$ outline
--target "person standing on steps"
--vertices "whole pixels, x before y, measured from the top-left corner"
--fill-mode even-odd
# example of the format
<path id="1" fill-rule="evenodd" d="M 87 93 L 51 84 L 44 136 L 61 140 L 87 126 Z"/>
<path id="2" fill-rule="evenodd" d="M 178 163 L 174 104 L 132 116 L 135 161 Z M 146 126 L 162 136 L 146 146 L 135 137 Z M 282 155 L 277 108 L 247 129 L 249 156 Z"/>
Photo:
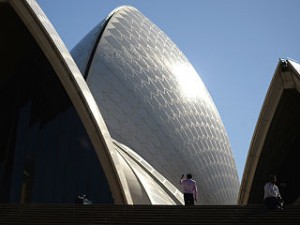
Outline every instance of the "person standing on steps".
<path id="1" fill-rule="evenodd" d="M 185 205 L 194 205 L 197 200 L 197 195 L 198 193 L 196 181 L 192 179 L 192 174 L 188 173 L 186 176 L 186 178 L 185 179 L 183 173 L 180 180 L 180 185 L 181 185 L 183 190 L 184 198 Z"/>

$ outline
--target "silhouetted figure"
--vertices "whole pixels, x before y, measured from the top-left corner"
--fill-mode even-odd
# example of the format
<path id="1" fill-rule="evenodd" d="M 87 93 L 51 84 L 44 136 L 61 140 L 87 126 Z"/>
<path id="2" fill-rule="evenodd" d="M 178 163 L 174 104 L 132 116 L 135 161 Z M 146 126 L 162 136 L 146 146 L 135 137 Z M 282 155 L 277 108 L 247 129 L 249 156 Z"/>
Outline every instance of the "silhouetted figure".
<path id="1" fill-rule="evenodd" d="M 180 183 L 182 185 L 183 189 L 185 205 L 194 205 L 194 202 L 197 202 L 197 192 L 198 192 L 196 183 L 192 178 L 192 176 L 189 172 L 186 176 L 186 179 L 184 179 L 184 175 L 181 176 Z"/>
<path id="2" fill-rule="evenodd" d="M 93 202 L 89 200 L 86 195 L 78 195 L 75 201 L 76 204 L 91 205 L 92 203 Z"/>
<path id="3" fill-rule="evenodd" d="M 270 180 L 269 182 L 265 184 L 264 189 L 264 202 L 267 208 L 272 209 L 282 209 L 283 207 L 283 201 L 278 187 L 276 184 L 277 179 L 275 175 L 271 175 Z"/>

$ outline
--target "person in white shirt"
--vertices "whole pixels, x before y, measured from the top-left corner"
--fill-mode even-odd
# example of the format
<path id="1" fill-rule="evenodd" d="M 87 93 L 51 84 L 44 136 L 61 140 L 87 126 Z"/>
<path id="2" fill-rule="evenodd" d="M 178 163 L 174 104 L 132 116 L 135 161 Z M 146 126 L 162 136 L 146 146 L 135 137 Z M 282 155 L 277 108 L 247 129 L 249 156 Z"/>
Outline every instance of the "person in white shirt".
<path id="1" fill-rule="evenodd" d="M 275 175 L 271 175 L 270 180 L 269 182 L 265 184 L 264 189 L 264 202 L 268 209 L 281 209 L 283 204 L 283 200 L 282 200 L 278 186 L 276 184 L 277 179 Z"/>
<path id="2" fill-rule="evenodd" d="M 194 205 L 194 202 L 197 202 L 197 193 L 198 193 L 196 181 L 195 182 L 192 178 L 192 176 L 189 172 L 186 176 L 186 179 L 184 179 L 184 175 L 181 176 L 180 183 L 183 189 L 184 199 L 185 205 Z"/>

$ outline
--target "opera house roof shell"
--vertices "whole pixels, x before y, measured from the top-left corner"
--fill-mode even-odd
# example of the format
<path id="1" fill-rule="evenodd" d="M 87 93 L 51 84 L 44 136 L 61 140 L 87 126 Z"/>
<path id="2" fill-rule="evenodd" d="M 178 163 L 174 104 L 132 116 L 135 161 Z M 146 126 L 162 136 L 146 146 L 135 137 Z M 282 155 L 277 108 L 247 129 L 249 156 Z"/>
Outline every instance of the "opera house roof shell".
<path id="1" fill-rule="evenodd" d="M 282 195 L 286 204 L 299 204 L 300 200 L 299 183 L 297 176 L 300 154 L 299 148 L 300 144 L 300 122 L 299 118 L 300 112 L 299 102 L 300 98 L 299 92 L 300 88 L 300 64 L 293 60 L 289 59 L 280 59 L 267 93 L 257 122 L 250 146 L 240 189 L 238 204 L 261 204 L 263 197 L 263 188 L 266 182 L 268 182 L 271 174 L 277 175 L 278 185 Z"/>
<path id="2" fill-rule="evenodd" d="M 235 200 L 236 189 L 239 185 L 234 161 L 225 129 L 215 106 L 198 74 L 183 54 L 176 46 L 163 32 L 141 13 L 133 7 L 123 7 L 114 11 L 110 16 L 83 39 L 72 51 L 73 57 L 82 71 L 101 111 L 104 119 L 113 138 L 128 146 L 164 175 L 169 181 L 178 187 L 178 175 L 190 170 L 199 182 L 202 202 L 206 204 L 233 204 Z M 93 47 L 88 43 L 95 43 Z"/>
<path id="3" fill-rule="evenodd" d="M 35 146 L 37 138 L 47 138 L 47 134 L 60 135 L 54 139 L 59 150 L 50 149 L 47 145 L 39 146 L 49 156 L 48 161 L 50 167 L 52 158 L 60 156 L 74 158 L 75 165 L 83 154 L 87 160 L 83 166 L 84 170 L 100 178 L 94 181 L 97 185 L 104 183 L 103 189 L 111 193 L 113 204 L 184 204 L 178 181 L 182 173 L 191 172 L 198 185 L 200 196 L 200 204 L 236 204 L 239 186 L 235 164 L 227 134 L 219 114 L 205 86 L 197 73 L 184 55 L 168 37 L 155 25 L 135 8 L 127 6 L 116 9 L 102 22 L 91 31 L 72 51 L 71 56 L 49 21 L 35 1 L 1 1 L 2 11 L 2 20 L 9 17 L 11 25 L 20 19 L 16 31 L 7 26 L 7 37 L 13 37 L 21 27 L 28 31 L 28 44 L 25 39 L 23 45 L 34 46 L 36 54 L 40 55 L 36 61 L 45 60 L 42 65 L 48 68 L 45 73 L 37 73 L 48 78 L 47 82 L 57 79 L 56 87 L 62 95 L 67 103 L 44 118 L 40 100 L 36 104 L 36 93 L 31 94 L 15 109 L 23 116 L 19 118 L 20 124 L 12 129 L 16 135 L 16 139 L 22 141 L 22 131 L 28 130 L 30 134 L 27 141 Z M 18 150 L 18 144 L 10 151 L 16 151 L 20 161 L 24 160 L 24 171 L 28 174 L 29 182 L 22 186 L 32 187 L 31 198 L 38 202 L 49 201 L 40 192 L 39 187 L 47 185 L 36 177 L 43 177 L 42 162 L 46 158 L 34 151 L 23 159 L 21 151 L 25 154 L 26 150 Z M 80 179 L 90 185 L 79 184 L 74 176 L 65 184 L 75 191 L 86 189 L 97 195 L 92 176 L 83 175 Z M 68 136 L 55 128 L 64 121 L 59 118 L 68 118 L 69 131 L 77 134 L 78 138 Z M 3 69 L 9 78 L 16 72 L 9 68 L 10 59 L 6 59 L 8 66 Z M 66 190 L 64 186 L 56 184 L 49 192 Z M 46 94 L 48 100 L 60 102 L 63 98 L 58 95 L 50 97 Z M 5 158 L 18 171 L 23 170 L 6 155 Z M 21 57 L 11 65 L 12 69 L 18 67 L 18 63 L 25 59 Z M 28 74 L 31 69 L 30 64 L 25 64 L 24 74 Z M 13 172 L 10 179 L 21 179 L 17 172 Z M 68 202 L 70 198 L 64 199 L 57 193 L 56 200 Z M 26 129 L 21 127 L 27 117 L 30 121 Z M 61 143 L 69 147 L 71 142 L 74 149 L 64 150 Z M 70 163 L 59 158 L 61 168 L 65 168 L 63 164 Z M 28 80 L 33 82 L 36 78 L 28 76 Z M 55 176 L 50 169 L 45 172 Z M 35 176 L 30 176 L 30 171 L 34 171 Z M 75 145 L 80 138 L 81 144 Z M 82 174 L 78 166 L 78 175 Z M 59 182 L 54 177 L 52 182 Z M 68 170 L 62 169 L 66 175 Z M 23 196 L 26 202 L 27 195 Z M 7 87 L 12 84 L 7 82 Z M 8 108 L 14 107 L 8 104 Z"/>

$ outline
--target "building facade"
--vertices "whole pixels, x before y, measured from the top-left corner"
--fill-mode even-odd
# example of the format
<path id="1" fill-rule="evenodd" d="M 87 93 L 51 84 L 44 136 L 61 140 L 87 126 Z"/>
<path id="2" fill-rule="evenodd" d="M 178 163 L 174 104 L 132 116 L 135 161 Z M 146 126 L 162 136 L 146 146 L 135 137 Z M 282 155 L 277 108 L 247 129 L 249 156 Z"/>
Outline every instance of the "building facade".
<path id="1" fill-rule="evenodd" d="M 299 118 L 300 110 L 300 97 L 299 93 L 300 83 L 300 64 L 291 59 L 279 61 L 264 101 L 252 139 L 246 163 L 239 194 L 238 204 L 261 204 L 263 201 L 263 190 L 264 186 L 269 180 L 271 174 L 276 174 L 279 187 L 283 198 L 286 204 L 299 204 L 300 200 L 300 192 L 298 188 L 300 182 L 297 178 L 298 162 L 300 155 L 299 149 L 300 143 L 300 122 Z"/>
<path id="2" fill-rule="evenodd" d="M 191 172 L 198 183 L 201 195 L 200 200 L 203 204 L 233 204 L 236 200 L 236 191 L 239 185 L 234 161 L 225 129 L 215 106 L 205 86 L 197 73 L 184 55 L 169 38 L 162 31 L 140 12 L 132 7 L 121 7 L 112 12 L 109 16 L 85 37 L 72 51 L 73 57 L 84 75 L 103 116 L 112 137 L 132 149 L 160 172 L 179 189 L 178 179 L 182 173 Z"/>
<path id="3" fill-rule="evenodd" d="M 2 131 L 2 145 L 0 182 L 2 202 L 73 202 L 76 195 L 84 193 L 95 203 L 128 204 L 183 204 L 182 193 L 178 182 L 182 173 L 191 172 L 198 184 L 200 199 L 200 204 L 236 204 L 239 186 L 238 176 L 226 131 L 213 101 L 198 74 L 183 54 L 163 32 L 139 11 L 132 7 L 122 7 L 114 11 L 84 38 L 72 51 L 72 57 L 35 1 L 11 1 L 1 2 L 1 21 L 10 21 L 9 25 L 3 26 L 5 30 L 1 43 L 6 52 L 0 56 L 5 63 L 1 70 L 5 77 L 1 82 L 3 101 L 5 105 L 1 118 L 5 125 Z"/>

